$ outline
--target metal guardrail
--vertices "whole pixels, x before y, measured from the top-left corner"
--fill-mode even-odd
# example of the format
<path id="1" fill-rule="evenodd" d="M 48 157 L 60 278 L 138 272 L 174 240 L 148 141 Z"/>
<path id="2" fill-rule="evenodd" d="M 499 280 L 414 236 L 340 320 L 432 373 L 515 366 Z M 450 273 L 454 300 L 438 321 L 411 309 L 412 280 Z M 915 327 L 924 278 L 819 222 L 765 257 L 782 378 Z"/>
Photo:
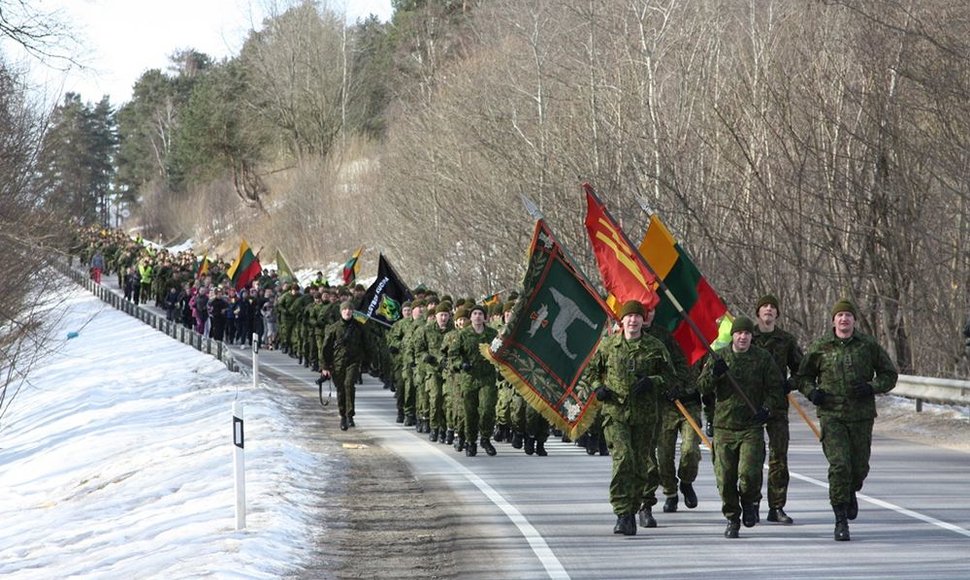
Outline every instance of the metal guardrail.
<path id="1" fill-rule="evenodd" d="M 916 399 L 916 412 L 922 411 L 922 403 L 925 401 L 929 402 L 970 406 L 970 381 L 966 381 L 906 375 L 899 375 L 896 386 L 890 394 Z"/>
<path id="2" fill-rule="evenodd" d="M 125 299 L 105 286 L 95 284 L 85 273 L 72 268 L 67 263 L 58 265 L 61 272 L 111 306 L 134 317 L 155 329 L 162 332 L 175 339 L 200 351 L 213 356 L 224 363 L 229 370 L 235 372 L 241 372 L 241 368 L 233 356 L 229 347 L 222 342 L 203 336 L 191 329 L 175 321 L 170 321 Z"/>

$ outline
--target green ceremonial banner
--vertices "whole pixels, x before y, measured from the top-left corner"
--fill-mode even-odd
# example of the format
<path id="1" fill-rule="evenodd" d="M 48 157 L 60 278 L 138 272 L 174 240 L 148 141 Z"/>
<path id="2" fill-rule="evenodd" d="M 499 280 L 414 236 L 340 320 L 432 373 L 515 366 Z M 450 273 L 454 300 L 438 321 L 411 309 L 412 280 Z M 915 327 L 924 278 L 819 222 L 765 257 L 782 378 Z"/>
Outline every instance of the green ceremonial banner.
<path id="1" fill-rule="evenodd" d="M 596 349 L 610 318 L 606 306 L 566 257 L 544 222 L 538 220 L 530 248 L 529 262 L 523 282 L 524 292 L 517 302 L 509 324 L 490 345 L 481 345 L 482 353 L 531 405 L 552 423 L 577 438 L 588 428 L 595 416 L 591 407 L 596 404 L 593 394 L 577 390 L 581 375 Z"/>

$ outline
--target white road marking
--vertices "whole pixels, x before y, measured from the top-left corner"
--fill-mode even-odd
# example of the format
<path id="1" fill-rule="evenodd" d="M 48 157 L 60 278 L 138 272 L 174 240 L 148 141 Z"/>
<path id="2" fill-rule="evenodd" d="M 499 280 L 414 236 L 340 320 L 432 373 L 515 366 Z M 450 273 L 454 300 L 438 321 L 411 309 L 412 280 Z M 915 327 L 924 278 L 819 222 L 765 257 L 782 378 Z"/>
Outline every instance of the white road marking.
<path id="1" fill-rule="evenodd" d="M 903 515 L 922 521 L 963 536 L 970 537 L 970 531 L 955 525 L 896 505 L 861 493 L 857 493 L 857 498 L 878 506 L 891 510 Z M 825 489 L 829 488 L 828 483 L 810 477 L 791 472 L 790 476 L 808 483 L 816 485 Z"/>

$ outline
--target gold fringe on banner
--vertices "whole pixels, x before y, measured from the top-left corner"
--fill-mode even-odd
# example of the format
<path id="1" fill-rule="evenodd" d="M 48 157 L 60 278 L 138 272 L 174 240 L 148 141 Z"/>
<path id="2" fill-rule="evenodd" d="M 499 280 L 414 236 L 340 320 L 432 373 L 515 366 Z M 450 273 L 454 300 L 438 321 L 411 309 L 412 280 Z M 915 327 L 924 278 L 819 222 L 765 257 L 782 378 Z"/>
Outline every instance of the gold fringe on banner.
<path id="1" fill-rule="evenodd" d="M 481 343 L 479 348 L 484 357 L 492 363 L 503 377 L 510 382 L 515 389 L 531 407 L 537 411 L 552 424 L 568 434 L 571 440 L 575 441 L 587 431 L 595 419 L 600 405 L 598 400 L 592 400 L 580 417 L 575 426 L 567 420 L 554 408 L 550 405 L 512 368 L 495 356 L 490 347 L 489 343 Z"/>

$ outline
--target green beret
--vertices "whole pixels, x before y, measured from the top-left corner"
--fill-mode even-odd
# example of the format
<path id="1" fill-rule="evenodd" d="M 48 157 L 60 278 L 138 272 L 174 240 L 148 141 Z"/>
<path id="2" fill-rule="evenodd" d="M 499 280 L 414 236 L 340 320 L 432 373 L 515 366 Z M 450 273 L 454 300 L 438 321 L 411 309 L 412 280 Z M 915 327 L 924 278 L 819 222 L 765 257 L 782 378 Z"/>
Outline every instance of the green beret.
<path id="1" fill-rule="evenodd" d="M 402 308 L 408 308 L 412 307 L 412 302 L 409 300 L 402 303 Z"/>
<path id="2" fill-rule="evenodd" d="M 621 319 L 630 314 L 639 314 L 642 318 L 647 314 L 642 303 L 636 300 L 629 300 L 624 302 L 619 311 L 618 316 Z"/>
<path id="3" fill-rule="evenodd" d="M 463 306 L 466 302 L 464 298 L 459 298 L 455 303 L 456 307 L 458 307 Z"/>
<path id="4" fill-rule="evenodd" d="M 732 334 L 745 331 L 753 333 L 754 329 L 754 325 L 752 320 L 747 317 L 742 316 L 737 318 L 733 322 L 732 328 L 731 330 Z"/>
<path id="5" fill-rule="evenodd" d="M 766 294 L 759 299 L 756 305 L 755 313 L 757 314 L 762 306 L 771 305 L 775 310 L 780 312 L 779 303 L 776 297 L 770 294 Z"/>
<path id="6" fill-rule="evenodd" d="M 434 311 L 436 314 L 446 312 L 450 313 L 452 307 L 451 303 L 446 301 L 442 301 L 442 302 L 438 304 Z"/>
<path id="7" fill-rule="evenodd" d="M 844 298 L 836 302 L 832 310 L 832 315 L 833 319 L 839 312 L 847 312 L 851 313 L 854 317 L 858 317 L 858 313 L 856 307 L 850 300 Z"/>

